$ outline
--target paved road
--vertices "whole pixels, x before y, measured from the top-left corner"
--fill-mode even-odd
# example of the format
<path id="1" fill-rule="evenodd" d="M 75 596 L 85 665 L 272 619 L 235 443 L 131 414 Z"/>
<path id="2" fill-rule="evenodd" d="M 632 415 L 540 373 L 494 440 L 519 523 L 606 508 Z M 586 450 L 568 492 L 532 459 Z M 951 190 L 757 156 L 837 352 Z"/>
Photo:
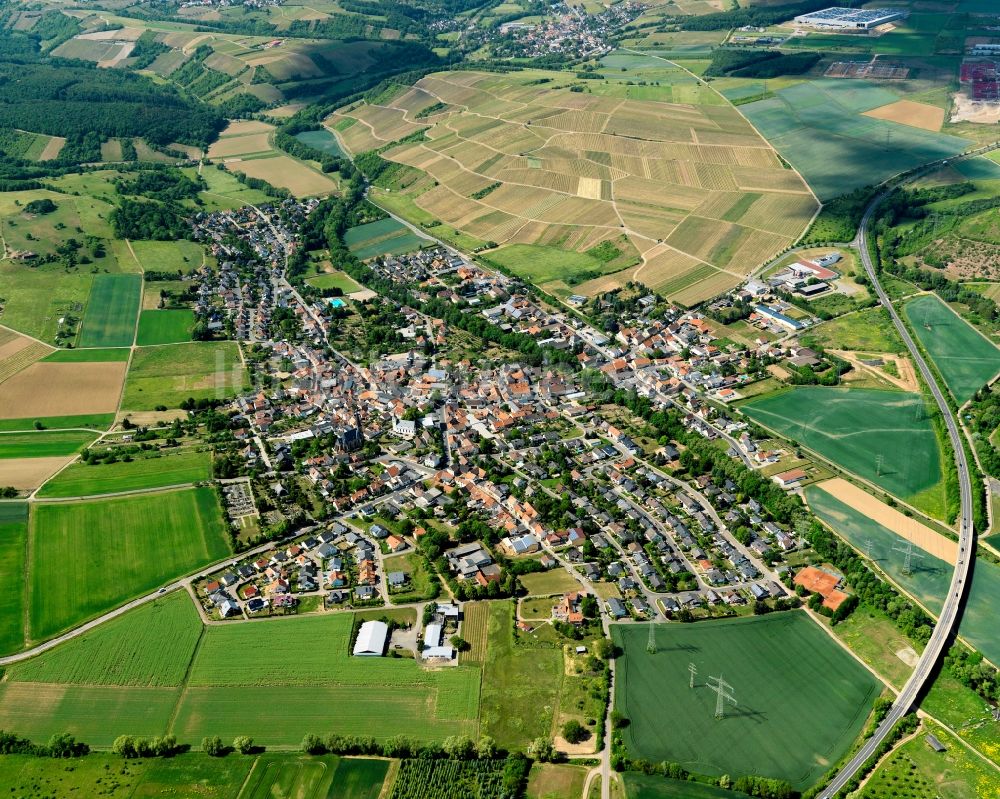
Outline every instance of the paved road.
<path id="1" fill-rule="evenodd" d="M 868 227 L 875 212 L 889 192 L 885 191 L 874 198 L 865 212 L 856 241 L 864 267 L 881 304 L 885 307 L 931 392 L 945 421 L 956 464 L 960 484 L 961 508 L 957 562 L 947 597 L 931 637 L 914 670 L 886 717 L 875 732 L 819 795 L 819 799 L 831 799 L 853 778 L 884 740 L 896 723 L 911 710 L 958 626 L 971 562 L 975 555 L 975 533 L 973 527 L 972 485 L 962 437 L 955 417 L 938 383 L 881 285 L 868 248 Z"/>

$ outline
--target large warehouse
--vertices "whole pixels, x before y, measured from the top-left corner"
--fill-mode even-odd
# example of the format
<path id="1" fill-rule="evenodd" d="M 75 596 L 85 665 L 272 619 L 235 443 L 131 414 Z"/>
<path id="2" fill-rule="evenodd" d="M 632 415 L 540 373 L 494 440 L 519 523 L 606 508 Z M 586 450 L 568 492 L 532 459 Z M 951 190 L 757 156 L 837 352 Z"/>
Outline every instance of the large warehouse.
<path id="1" fill-rule="evenodd" d="M 814 27 L 841 30 L 870 30 L 888 22 L 904 18 L 906 14 L 901 11 L 887 8 L 879 9 L 855 9 L 839 7 L 834 7 L 798 16 L 794 18 L 794 22 L 803 25 Z"/>
<path id="2" fill-rule="evenodd" d="M 370 656 L 381 657 L 385 652 L 389 636 L 389 630 L 386 623 L 372 620 L 364 622 L 359 631 L 353 651 L 353 656 Z"/>

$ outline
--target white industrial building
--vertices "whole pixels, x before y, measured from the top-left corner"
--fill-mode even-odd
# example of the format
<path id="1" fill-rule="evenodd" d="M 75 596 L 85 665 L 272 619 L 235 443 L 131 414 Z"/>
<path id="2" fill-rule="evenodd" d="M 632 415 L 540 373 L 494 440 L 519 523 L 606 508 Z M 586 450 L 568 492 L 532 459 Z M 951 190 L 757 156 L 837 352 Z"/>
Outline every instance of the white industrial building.
<path id="1" fill-rule="evenodd" d="M 797 16 L 793 19 L 795 23 L 812 27 L 839 30 L 870 30 L 886 23 L 905 18 L 906 12 L 889 8 L 871 9 L 856 9 L 840 7 L 832 7 L 827 9 Z"/>
<path id="2" fill-rule="evenodd" d="M 389 635 L 389 630 L 386 623 L 379 621 L 366 621 L 361 625 L 353 650 L 353 656 L 381 657 L 385 652 Z"/>

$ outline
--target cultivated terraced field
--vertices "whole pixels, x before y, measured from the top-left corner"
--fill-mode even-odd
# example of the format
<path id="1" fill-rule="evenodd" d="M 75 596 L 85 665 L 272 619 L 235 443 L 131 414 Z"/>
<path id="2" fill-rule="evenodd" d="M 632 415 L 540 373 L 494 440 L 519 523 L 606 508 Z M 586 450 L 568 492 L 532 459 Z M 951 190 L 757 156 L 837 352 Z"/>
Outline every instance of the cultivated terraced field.
<path id="1" fill-rule="evenodd" d="M 631 722 L 622 734 L 630 751 L 654 762 L 669 760 L 697 772 L 713 774 L 755 774 L 789 780 L 797 790 L 809 785 L 843 754 L 860 731 L 881 686 L 870 674 L 801 611 L 692 625 L 662 625 L 657 628 L 657 653 L 647 653 L 648 627 L 613 625 L 613 638 L 626 652 L 617 662 L 616 706 Z M 738 704 L 727 706 L 724 720 L 714 718 L 716 695 L 706 684 L 707 677 L 722 675 L 733 688 Z M 698 670 L 694 689 L 689 688 L 688 664 L 694 662 Z"/>
<path id="2" fill-rule="evenodd" d="M 569 91 L 574 79 L 565 73 L 529 71 L 503 75 L 456 71 L 430 75 L 383 105 L 355 104 L 338 111 L 326 121 L 353 154 L 386 147 L 383 157 L 401 166 L 381 182 L 392 191 L 376 192 L 376 199 L 434 232 L 433 219 L 460 232 L 466 244 L 537 245 L 589 256 L 567 266 L 560 276 L 546 275 L 549 291 L 595 293 L 635 279 L 684 303 L 694 303 L 736 285 L 742 277 L 796 239 L 816 211 L 816 203 L 797 173 L 784 167 L 777 156 L 736 111 L 712 93 L 712 104 L 675 104 Z M 626 233 L 626 240 L 612 249 L 594 249 Z M 536 276 L 514 264 L 509 267 L 531 279 Z M 491 255 L 503 263 L 504 248 Z M 388 146 L 407 136 L 412 140 Z"/>

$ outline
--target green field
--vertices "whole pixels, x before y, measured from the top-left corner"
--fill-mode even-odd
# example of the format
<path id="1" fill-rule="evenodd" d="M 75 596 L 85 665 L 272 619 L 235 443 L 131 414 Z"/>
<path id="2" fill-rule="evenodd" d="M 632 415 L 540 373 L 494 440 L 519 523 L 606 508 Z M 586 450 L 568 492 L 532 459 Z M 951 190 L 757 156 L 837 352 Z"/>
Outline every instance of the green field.
<path id="1" fill-rule="evenodd" d="M 938 442 L 922 395 L 866 389 L 845 389 L 807 386 L 794 388 L 751 401 L 741 406 L 741 410 L 753 420 L 814 451 L 846 470 L 866 479 L 904 500 L 938 486 L 942 479 L 941 458 Z"/>
<path id="2" fill-rule="evenodd" d="M 179 343 L 191 341 L 191 334 L 195 324 L 194 311 L 179 309 L 177 310 L 143 310 L 140 315 L 137 342 L 138 346 L 144 346 Z"/>
<path id="3" fill-rule="evenodd" d="M 0 575 L 20 575 L 24 573 L 26 550 L 29 506 L 25 503 L 0 502 Z M 24 646 L 24 623 L 25 580 L 15 578 L 0 595 L 0 655 L 16 651 Z"/>
<path id="4" fill-rule="evenodd" d="M 371 735 L 382 740 L 400 733 L 419 741 L 436 740 L 455 734 L 477 735 L 480 676 L 479 669 L 468 667 L 424 671 L 410 659 L 382 658 L 354 658 L 347 653 L 353 619 L 348 613 L 284 619 L 274 622 L 208 628 L 193 661 L 186 690 L 177 709 L 173 729 L 179 739 L 196 741 L 208 733 L 228 738 L 252 728 L 255 738 L 269 746 L 296 746 L 305 733 Z M 282 725 L 270 723 L 275 702 L 283 708 Z"/>
<path id="5" fill-rule="evenodd" d="M 416 250 L 429 243 L 427 239 L 420 237 L 409 228 L 391 217 L 351 228 L 344 233 L 344 242 L 358 259 L 365 260 L 381 255 L 399 254 Z"/>
<path id="6" fill-rule="evenodd" d="M 655 762 L 667 759 L 692 771 L 714 775 L 755 774 L 788 780 L 797 790 L 808 787 L 845 753 L 859 733 L 882 686 L 802 611 L 688 625 L 658 625 L 656 653 L 647 653 L 648 626 L 613 625 L 612 638 L 625 652 L 617 661 L 616 706 L 630 721 L 622 735 L 631 753 Z M 727 706 L 724 720 L 714 719 L 715 695 L 707 686 L 707 677 L 722 675 L 731 686 L 739 704 Z M 688 664 L 694 662 L 698 671 L 695 688 L 690 690 Z"/>
<path id="7" fill-rule="evenodd" d="M 196 609 L 186 592 L 178 591 L 146 604 L 36 657 L 8 668 L 8 679 L 12 682 L 26 682 L 139 687 L 170 687 L 182 685 L 203 628 Z"/>
<path id="8" fill-rule="evenodd" d="M 627 799 L 749 799 L 746 794 L 726 790 L 719 787 L 633 772 L 627 772 L 622 775 Z"/>
<path id="9" fill-rule="evenodd" d="M 925 552 L 912 565 L 910 574 L 904 574 L 904 558 L 895 548 L 906 545 L 902 538 L 848 505 L 833 497 L 819 486 L 807 486 L 805 494 L 812 512 L 866 556 L 870 548 L 873 562 L 896 583 L 932 613 L 938 614 L 948 591 L 953 568 L 946 562 Z M 964 609 L 959 630 L 961 636 L 993 662 L 1000 660 L 1000 634 L 995 621 L 995 608 L 1000 598 L 1000 566 L 981 559 L 976 563 L 968 600 Z"/>
<path id="10" fill-rule="evenodd" d="M 25 433 L 0 433 L 0 459 L 36 457 L 56 457 L 74 455 L 96 439 L 96 435 L 83 431 L 70 430 L 64 431 Z"/>
<path id="11" fill-rule="evenodd" d="M 194 342 L 190 343 L 136 349 L 128 375 L 122 403 L 123 410 L 154 410 L 158 405 L 176 409 L 185 399 L 227 398 L 234 395 L 246 385 L 246 373 L 239 356 L 238 345 L 233 342 Z"/>
<path id="12" fill-rule="evenodd" d="M 220 759 L 197 753 L 186 753 L 170 758 L 123 761 L 118 755 L 94 753 L 71 762 L 21 755 L 10 755 L 0 758 L 0 784 L 10 786 L 11 796 L 61 799 L 106 796 L 116 799 L 151 799 L 155 797 L 170 797 L 208 799 L 235 799 L 257 758 L 234 756 Z M 304 797 L 300 799 L 328 799 L 324 797 Z"/>
<path id="13" fill-rule="evenodd" d="M 180 693 L 180 688 L 133 688 L 112 686 L 74 685 L 3 682 L 0 686 L 0 729 L 16 730 L 18 734 L 36 741 L 46 741 L 52 734 L 67 732 L 95 747 L 110 748 L 115 738 L 124 733 L 146 737 L 161 736 L 168 725 Z"/>
<path id="14" fill-rule="evenodd" d="M 115 420 L 115 414 L 95 414 L 89 415 L 12 419 L 0 420 L 0 432 L 27 431 L 35 429 L 35 421 L 47 429 L 87 428 L 97 430 L 107 430 Z"/>
<path id="15" fill-rule="evenodd" d="M 71 363 L 125 362 L 129 359 L 130 350 L 127 346 L 118 348 L 90 349 L 62 349 L 52 352 L 42 360 L 46 362 Z"/>
<path id="16" fill-rule="evenodd" d="M 903 311 L 914 333 L 939 371 L 947 386 L 959 404 L 963 404 L 1000 371 L 1000 350 L 978 332 L 935 295 L 922 295 L 904 303 Z"/>
<path id="17" fill-rule="evenodd" d="M 93 745 L 106 747 L 122 732 L 157 736 L 170 730 L 180 741 L 197 745 L 203 736 L 219 734 L 225 741 L 246 733 L 268 747 L 297 747 L 304 734 L 372 735 L 382 740 L 401 734 L 420 741 L 441 740 L 452 734 L 477 735 L 480 673 L 474 666 L 425 671 L 409 658 L 353 658 L 347 653 L 354 616 L 344 613 L 274 619 L 263 623 L 203 627 L 187 593 L 180 591 L 132 611 L 46 653 L 11 668 L 8 680 L 0 686 L 0 726 L 44 741 L 54 731 L 69 730 Z M 281 725 L 274 724 L 274 703 L 280 703 L 284 714 Z"/>
<path id="18" fill-rule="evenodd" d="M 900 96 L 876 84 L 860 80 L 819 79 L 807 81 L 776 90 L 773 97 L 742 105 L 739 109 L 760 132 L 803 176 L 821 200 L 828 200 L 859 187 L 879 182 L 897 173 L 922 164 L 962 152 L 971 143 L 965 139 L 864 116 L 862 112 L 897 101 Z M 807 41 L 811 45 L 816 37 L 810 35 Z"/>
<path id="19" fill-rule="evenodd" d="M 211 453 L 192 450 L 181 450 L 174 452 L 167 451 L 155 457 L 143 457 L 127 462 L 118 462 L 110 464 L 90 464 L 76 463 L 63 470 L 38 492 L 38 497 L 49 498 L 83 497 L 127 491 L 177 486 L 210 480 L 212 476 L 212 466 Z"/>
<path id="20" fill-rule="evenodd" d="M 133 344 L 142 290 L 142 279 L 140 275 L 124 274 L 99 274 L 94 277 L 85 314 L 79 332 L 78 343 L 80 347 L 125 347 Z"/>
<path id="21" fill-rule="evenodd" d="M 79 318 L 81 309 L 85 308 L 94 277 L 91 273 L 68 273 L 52 264 L 33 268 L 0 260 L 0 278 L 6 303 L 0 317 L 0 323 L 51 344 L 57 343 L 56 334 L 61 328 L 58 320 L 69 317 Z"/>
<path id="22" fill-rule="evenodd" d="M 259 758 L 247 783 L 240 793 L 240 799 L 338 799 L 378 799 L 390 761 L 365 759 L 343 759 L 333 756 L 314 757 L 279 755 L 265 755 Z"/>
<path id="23" fill-rule="evenodd" d="M 31 545 L 29 619 L 32 639 L 42 640 L 155 588 L 200 566 L 223 559 L 231 551 L 218 500 L 212 489 L 202 488 L 100 501 L 35 505 L 30 527 Z"/>
<path id="24" fill-rule="evenodd" d="M 296 134 L 295 138 L 307 145 L 328 154 L 343 158 L 347 157 L 346 156 L 339 144 L 337 139 L 328 129 L 323 129 L 306 131 Z"/>

